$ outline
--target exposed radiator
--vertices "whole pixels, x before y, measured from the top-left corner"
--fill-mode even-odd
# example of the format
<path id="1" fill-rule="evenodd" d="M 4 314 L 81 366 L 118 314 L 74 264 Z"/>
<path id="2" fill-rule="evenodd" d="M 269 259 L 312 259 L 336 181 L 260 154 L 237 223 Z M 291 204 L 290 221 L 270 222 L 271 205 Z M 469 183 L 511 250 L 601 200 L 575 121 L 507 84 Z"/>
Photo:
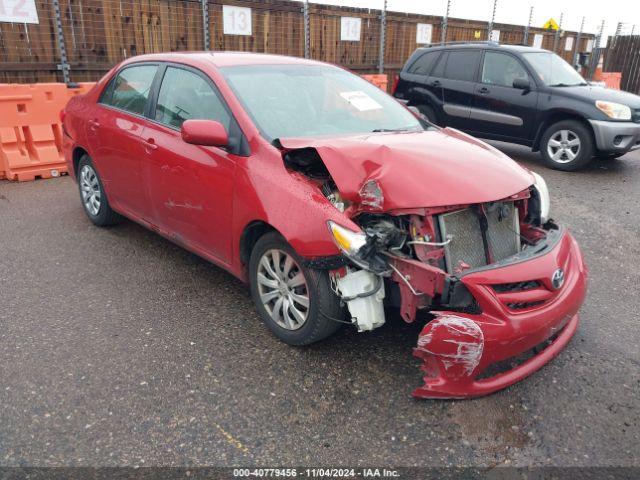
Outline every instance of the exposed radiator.
<path id="1" fill-rule="evenodd" d="M 445 246 L 445 258 L 447 270 L 450 274 L 463 262 L 473 268 L 487 265 L 488 263 L 482 229 L 482 219 L 475 209 L 469 208 L 444 214 L 438 217 L 439 228 L 443 239 L 451 238 L 450 242 Z M 498 261 L 515 254 L 520 250 L 519 224 L 518 211 L 513 202 L 497 202 L 484 205 L 487 220 L 486 239 L 488 249 L 493 261 Z"/>

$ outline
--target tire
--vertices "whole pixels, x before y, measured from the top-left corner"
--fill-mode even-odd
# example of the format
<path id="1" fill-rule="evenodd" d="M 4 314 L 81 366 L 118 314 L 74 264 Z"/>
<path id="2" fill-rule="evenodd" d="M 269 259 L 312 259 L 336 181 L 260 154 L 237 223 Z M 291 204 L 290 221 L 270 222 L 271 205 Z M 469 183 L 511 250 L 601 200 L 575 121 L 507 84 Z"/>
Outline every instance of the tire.
<path id="1" fill-rule="evenodd" d="M 102 182 L 96 170 L 90 157 L 85 154 L 80 158 L 77 169 L 77 179 L 81 202 L 85 212 L 89 218 L 95 225 L 103 227 L 117 224 L 123 218 L 110 207 Z"/>
<path id="2" fill-rule="evenodd" d="M 564 120 L 554 124 L 547 128 L 542 137 L 540 147 L 541 153 L 546 165 L 554 169 L 565 171 L 575 171 L 580 169 L 587 165 L 592 159 L 594 152 L 593 141 L 591 132 L 587 127 L 577 120 Z"/>
<path id="3" fill-rule="evenodd" d="M 289 345 L 307 345 L 324 339 L 336 332 L 343 325 L 338 321 L 344 321 L 343 314 L 339 299 L 331 288 L 329 274 L 325 271 L 315 270 L 306 268 L 301 259 L 287 242 L 276 231 L 264 235 L 257 242 L 252 251 L 249 264 L 249 277 L 252 298 L 262 320 L 275 336 Z M 298 300 L 307 297 L 308 307 Z M 281 307 L 287 307 L 287 318 L 283 308 L 276 308 L 279 301 Z M 288 279 L 289 286 L 283 286 L 284 278 Z M 286 306 L 293 297 L 292 306 Z M 297 314 L 305 317 L 302 322 Z M 291 292 L 294 297 L 282 291 Z M 278 270 L 274 271 L 277 262 Z"/>
<path id="4" fill-rule="evenodd" d="M 419 105 L 421 106 L 417 106 L 418 110 L 426 117 L 429 122 L 433 124 L 438 126 L 442 126 L 435 111 L 431 106 L 425 105 Z"/>

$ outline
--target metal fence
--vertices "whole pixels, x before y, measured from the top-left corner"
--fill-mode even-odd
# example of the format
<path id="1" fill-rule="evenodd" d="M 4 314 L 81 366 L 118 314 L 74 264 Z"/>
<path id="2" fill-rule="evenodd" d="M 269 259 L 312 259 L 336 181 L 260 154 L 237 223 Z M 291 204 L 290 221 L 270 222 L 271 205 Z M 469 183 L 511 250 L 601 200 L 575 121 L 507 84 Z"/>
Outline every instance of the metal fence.
<path id="1" fill-rule="evenodd" d="M 619 36 L 617 35 L 609 39 L 604 61 L 605 71 L 610 72 L 622 72 L 621 89 L 633 93 L 640 94 L 640 35 L 627 35 Z"/>
<path id="2" fill-rule="evenodd" d="M 582 52 L 590 52 L 594 35 L 567 31 L 557 32 L 530 27 L 407 13 L 386 10 L 386 1 L 376 0 L 382 9 L 365 9 L 281 0 L 35 0 L 38 23 L 0 23 L 0 82 L 94 81 L 118 62 L 133 55 L 166 51 L 209 50 L 230 50 L 280 54 L 311 58 L 343 65 L 360 73 L 396 73 L 417 46 L 444 41 L 481 41 L 492 36 L 502 43 L 537 45 L 556 52 L 571 62 Z"/>

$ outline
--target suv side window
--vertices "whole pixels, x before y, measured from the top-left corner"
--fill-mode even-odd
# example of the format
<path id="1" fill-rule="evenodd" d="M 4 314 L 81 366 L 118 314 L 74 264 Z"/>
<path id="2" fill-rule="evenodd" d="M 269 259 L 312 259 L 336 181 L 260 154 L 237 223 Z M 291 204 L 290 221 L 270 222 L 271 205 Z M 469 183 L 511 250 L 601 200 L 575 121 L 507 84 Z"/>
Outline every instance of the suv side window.
<path id="1" fill-rule="evenodd" d="M 449 52 L 448 58 L 446 64 L 444 77 L 449 79 L 467 81 L 474 81 L 475 75 L 480 58 L 480 50 L 468 50 L 454 50 Z"/>
<path id="2" fill-rule="evenodd" d="M 201 76 L 191 71 L 181 68 L 167 67 L 159 92 L 155 113 L 155 120 L 173 128 L 180 128 L 184 121 L 190 119 L 203 119 L 219 121 L 229 132 L 231 121 L 231 116 L 220 98 L 209 83 Z"/>
<path id="3" fill-rule="evenodd" d="M 156 65 L 137 65 L 135 66 L 127 67 L 118 73 L 114 80 L 109 84 L 100 101 L 102 103 L 134 114 L 143 115 L 145 111 L 151 88 L 158 66 Z"/>
<path id="4" fill-rule="evenodd" d="M 529 77 L 526 71 L 520 62 L 514 57 L 510 55 L 486 50 L 484 58 L 481 79 L 482 83 L 509 87 L 513 87 L 513 81 L 517 78 L 521 78 L 528 79 Z"/>
<path id="5" fill-rule="evenodd" d="M 408 70 L 408 73 L 413 74 L 428 75 L 431 69 L 440 55 L 441 51 L 433 51 L 431 52 L 426 52 L 421 56 L 412 64 Z"/>
<path id="6" fill-rule="evenodd" d="M 444 76 L 444 72 L 445 66 L 446 65 L 449 53 L 448 52 L 444 52 L 439 59 L 439 61 L 437 61 L 436 65 L 431 74 L 431 76 L 438 77 L 442 77 Z"/>

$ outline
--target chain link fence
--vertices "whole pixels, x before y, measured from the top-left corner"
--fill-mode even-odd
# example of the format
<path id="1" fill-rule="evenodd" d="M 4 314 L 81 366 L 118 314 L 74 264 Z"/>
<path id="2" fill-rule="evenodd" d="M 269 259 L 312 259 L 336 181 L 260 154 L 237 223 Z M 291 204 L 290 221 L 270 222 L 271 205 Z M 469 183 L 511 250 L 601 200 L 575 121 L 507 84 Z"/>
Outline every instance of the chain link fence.
<path id="1" fill-rule="evenodd" d="M 147 53 L 197 50 L 258 52 L 306 57 L 341 65 L 360 73 L 379 73 L 395 74 L 417 47 L 442 42 L 451 42 L 496 40 L 502 43 L 517 44 L 528 44 L 555 51 L 574 64 L 580 53 L 589 53 L 593 47 L 594 35 L 574 32 L 557 32 L 536 28 L 392 11 L 333 6 L 312 2 L 272 0 L 29 0 L 35 4 L 37 23 L 0 23 L 0 82 L 76 82 L 97 80 L 114 65 L 131 56 Z"/>

